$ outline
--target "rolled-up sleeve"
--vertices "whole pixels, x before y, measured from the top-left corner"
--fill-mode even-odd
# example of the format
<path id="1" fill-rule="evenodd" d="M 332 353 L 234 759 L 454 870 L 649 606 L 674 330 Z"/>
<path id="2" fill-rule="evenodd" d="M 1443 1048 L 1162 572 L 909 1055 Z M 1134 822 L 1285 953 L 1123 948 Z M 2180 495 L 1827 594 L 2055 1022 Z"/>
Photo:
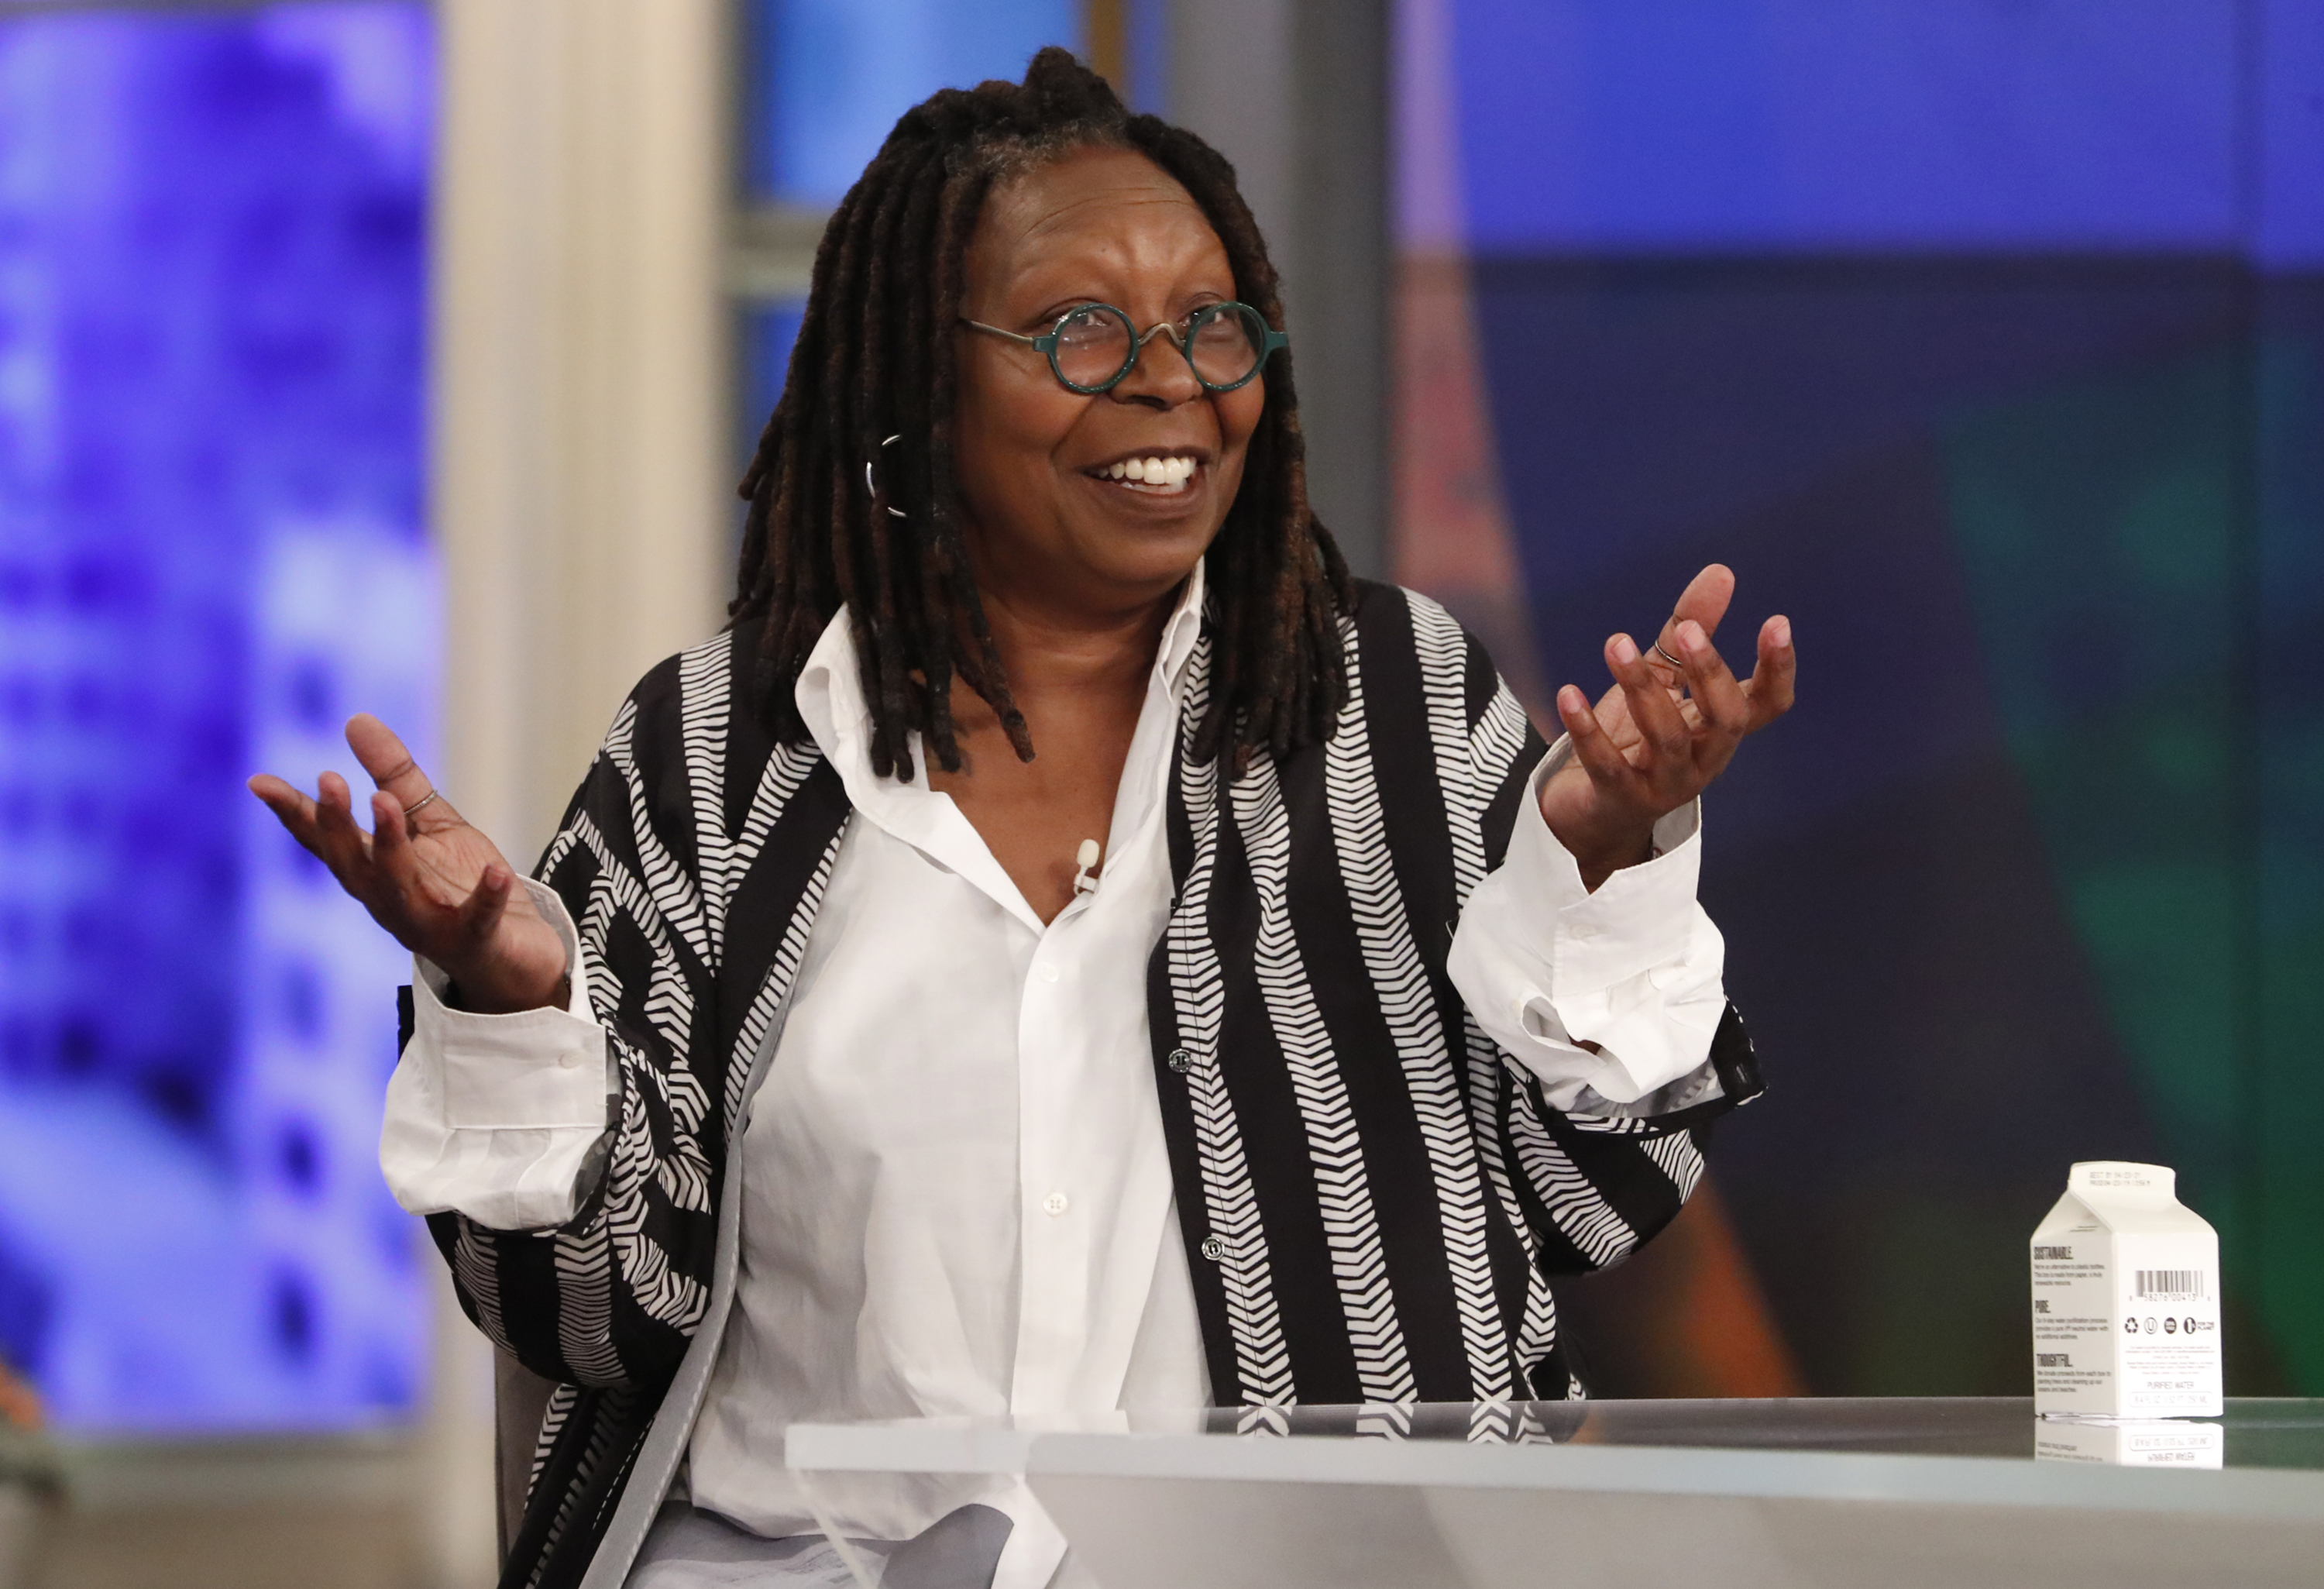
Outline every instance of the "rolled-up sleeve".
<path id="1" fill-rule="evenodd" d="M 573 1219 L 594 1155 L 601 1154 L 618 1087 L 603 1026 L 592 1018 L 577 933 L 561 898 L 545 884 L 524 879 L 530 900 L 564 941 L 572 986 L 567 1007 L 484 1015 L 450 1008 L 442 1001 L 448 982 L 439 966 L 415 956 L 411 1033 L 388 1085 L 380 1154 L 384 1178 L 401 1207 L 420 1215 L 454 1210 L 491 1230 L 527 1230 L 561 1225 Z"/>
<path id="2" fill-rule="evenodd" d="M 1584 887 L 1575 860 L 1548 828 L 1540 810 L 1540 787 L 1572 753 L 1563 738 L 1529 778 L 1504 862 L 1475 889 L 1458 924 L 1447 969 L 1480 1028 L 1541 1080 L 1545 1100 L 1562 1111 L 1649 1114 L 1688 1106 L 1720 1095 L 1708 1055 L 1724 1010 L 1723 939 L 1695 899 L 1701 851 L 1699 801 L 1667 816 L 1655 827 L 1654 858 L 1613 873 L 1593 894 Z"/>

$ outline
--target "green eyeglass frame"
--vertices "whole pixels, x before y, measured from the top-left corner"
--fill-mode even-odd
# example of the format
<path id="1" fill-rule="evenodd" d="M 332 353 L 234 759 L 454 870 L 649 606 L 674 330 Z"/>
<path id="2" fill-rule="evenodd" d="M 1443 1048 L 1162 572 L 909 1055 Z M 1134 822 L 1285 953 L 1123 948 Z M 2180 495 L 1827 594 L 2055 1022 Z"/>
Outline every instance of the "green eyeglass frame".
<path id="1" fill-rule="evenodd" d="M 1287 334 L 1267 326 L 1262 316 L 1252 307 L 1235 300 L 1206 305 L 1187 318 L 1183 334 L 1169 322 L 1159 323 L 1139 334 L 1128 312 L 1108 303 L 1082 304 L 1062 315 L 1049 331 L 1035 337 L 961 317 L 963 325 L 1031 346 L 1046 355 L 1055 378 L 1068 390 L 1085 395 L 1104 393 L 1128 376 L 1136 366 L 1146 344 L 1157 335 L 1167 335 L 1185 358 L 1197 381 L 1210 393 L 1225 393 L 1240 389 L 1259 374 L 1275 352 L 1288 346 Z M 1105 381 L 1089 385 L 1068 379 L 1057 356 L 1060 339 L 1068 322 L 1095 309 L 1114 315 L 1130 332 L 1130 344 L 1121 365 Z M 1207 379 L 1194 363 L 1191 348 L 1204 326 L 1230 313 L 1248 318 L 1246 324 L 1262 333 L 1251 369 L 1234 382 L 1222 383 Z"/>

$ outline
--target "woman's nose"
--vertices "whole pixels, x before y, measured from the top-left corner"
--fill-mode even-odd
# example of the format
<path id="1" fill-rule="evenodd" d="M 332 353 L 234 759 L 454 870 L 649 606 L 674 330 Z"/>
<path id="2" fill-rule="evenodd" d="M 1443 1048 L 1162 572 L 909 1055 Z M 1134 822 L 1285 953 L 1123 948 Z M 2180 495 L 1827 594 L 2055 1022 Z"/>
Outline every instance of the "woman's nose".
<path id="1" fill-rule="evenodd" d="M 1166 321 L 1150 328 L 1138 337 L 1137 357 L 1130 371 L 1113 389 L 1113 394 L 1121 400 L 1144 402 L 1164 407 L 1174 407 L 1200 394 L 1202 388 L 1178 340 L 1175 328 Z"/>

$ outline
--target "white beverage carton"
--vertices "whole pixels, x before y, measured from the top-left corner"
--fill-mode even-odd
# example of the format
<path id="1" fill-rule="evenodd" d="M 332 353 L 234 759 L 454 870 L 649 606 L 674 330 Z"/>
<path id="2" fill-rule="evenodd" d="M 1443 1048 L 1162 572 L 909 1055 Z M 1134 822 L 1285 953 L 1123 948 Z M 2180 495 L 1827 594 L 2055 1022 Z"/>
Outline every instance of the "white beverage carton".
<path id="1" fill-rule="evenodd" d="M 2032 1236 L 2033 1324 L 2036 1411 L 2043 1416 L 2145 1419 L 2216 1416 L 2223 1411 L 2218 1240 L 2209 1224 L 2176 1200 L 2173 1169 L 2128 1162 L 2090 1161 L 2073 1165 L 2067 1191 Z"/>
<path id="2" fill-rule="evenodd" d="M 2224 1467 L 2224 1428 L 2220 1424 L 2186 1420 L 2083 1420 L 2053 1418 L 2036 1425 L 2035 1460 L 2147 1467 L 2172 1467 L 2216 1470 Z"/>

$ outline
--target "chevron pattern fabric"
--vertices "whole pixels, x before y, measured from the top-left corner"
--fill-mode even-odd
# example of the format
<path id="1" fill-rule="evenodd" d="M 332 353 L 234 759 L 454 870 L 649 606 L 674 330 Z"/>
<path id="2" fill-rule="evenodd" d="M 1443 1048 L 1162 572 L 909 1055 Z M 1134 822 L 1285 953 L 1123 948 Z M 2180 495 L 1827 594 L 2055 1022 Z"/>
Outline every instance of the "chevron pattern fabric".
<path id="1" fill-rule="evenodd" d="M 1416 1401 L 1476 1401 L 1475 1437 L 1504 1437 L 1524 1421 L 1509 1406 L 1579 1389 L 1558 1348 L 1550 1278 L 1612 1262 L 1669 1221 L 1699 1178 L 1707 1122 L 1759 1090 L 1747 1038 L 1730 1010 L 1713 1048 L 1722 1095 L 1679 1113 L 1639 1121 L 1562 1115 L 1467 1017 L 1444 966 L 1467 895 L 1505 852 L 1526 779 L 1543 748 L 1482 652 L 1435 604 L 1391 587 L 1367 585 L 1345 631 L 1353 689 L 1330 744 L 1254 761 L 1240 778 L 1181 755 L 1168 803 L 1175 907 L 1148 965 L 1149 1014 L 1165 1126 L 1216 1401 L 1248 1407 L 1253 1430 L 1277 1429 L 1293 1403 L 1360 1405 L 1362 1430 L 1397 1435 Z M 720 1185 L 752 1057 L 779 1015 L 806 948 L 850 811 L 837 778 L 812 746 L 772 744 L 752 707 L 755 633 L 721 634 L 653 670 L 624 704 L 539 868 L 579 925 L 594 1012 L 610 1032 L 621 1084 L 587 1197 L 567 1227 L 496 1232 L 448 1214 L 429 1222 L 471 1319 L 530 1368 L 558 1382 L 503 1584 L 562 1589 L 586 1572 L 687 1344 L 710 1319 Z M 1199 720 L 1208 670 L 1208 640 L 1196 650 L 1182 725 Z"/>
<path id="2" fill-rule="evenodd" d="M 1694 1108 L 1645 1120 L 1564 1114 L 1548 1106 L 1536 1080 L 1476 1028 L 1445 971 L 1453 930 L 1469 894 L 1505 854 L 1526 783 L 1545 749 L 1481 649 L 1433 601 L 1393 587 L 1369 586 L 1344 629 L 1352 689 L 1333 738 L 1325 744 L 1257 760 L 1240 780 L 1181 758 L 1170 807 L 1177 901 L 1149 983 L 1157 1055 L 1179 1057 L 1157 1072 L 1215 1397 L 1221 1403 L 1362 1405 L 1379 1433 L 1394 1433 L 1387 1409 L 1414 1402 L 1563 1400 L 1579 1385 L 1558 1345 L 1551 1280 L 1617 1261 L 1670 1220 L 1701 1176 L 1701 1139 L 1711 1118 L 1760 1090 L 1747 1035 L 1730 1009 L 1712 1046 L 1721 1096 Z"/>

